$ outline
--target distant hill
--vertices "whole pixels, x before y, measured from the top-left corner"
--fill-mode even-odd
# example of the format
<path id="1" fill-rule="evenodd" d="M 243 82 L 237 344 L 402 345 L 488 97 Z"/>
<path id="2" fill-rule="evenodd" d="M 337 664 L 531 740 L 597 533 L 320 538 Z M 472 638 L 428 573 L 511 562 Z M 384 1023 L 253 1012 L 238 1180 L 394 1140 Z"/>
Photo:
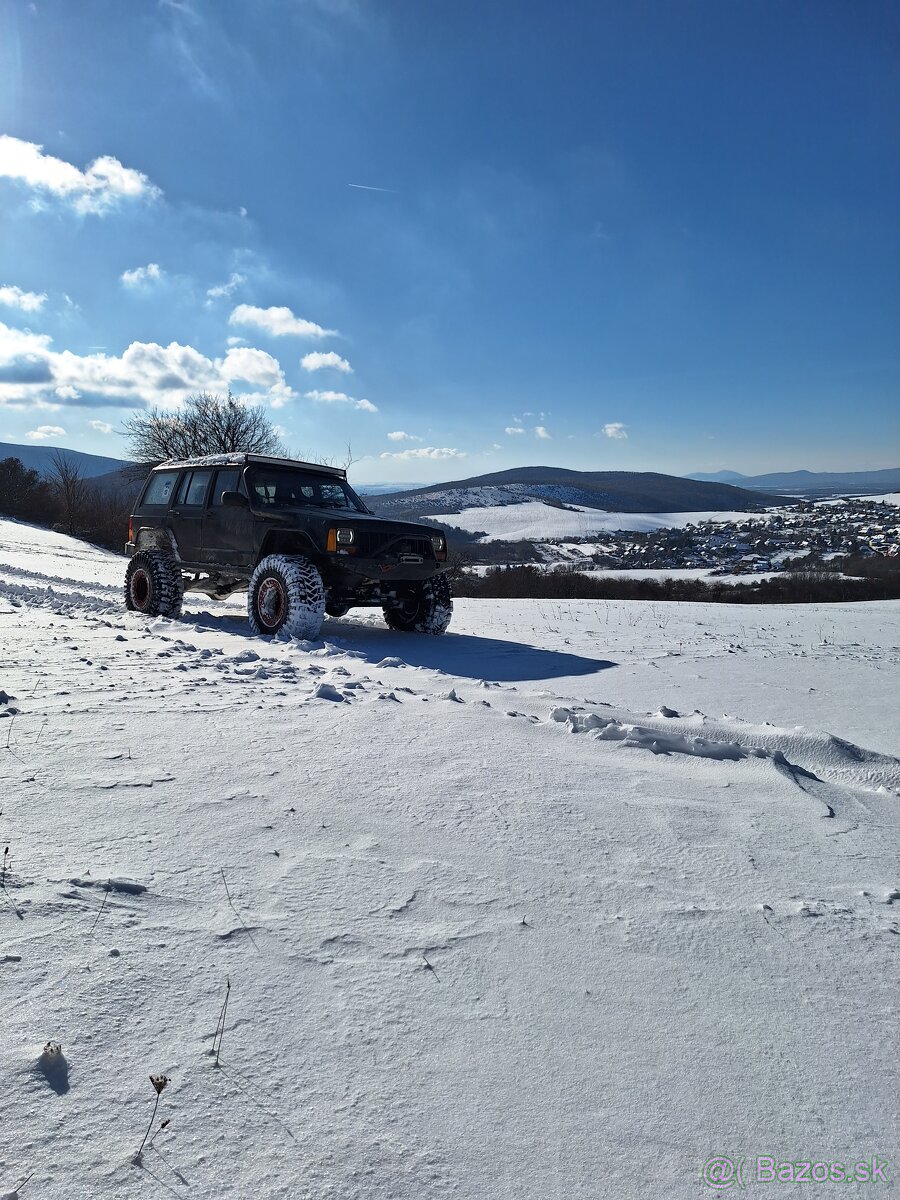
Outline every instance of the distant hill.
<path id="1" fill-rule="evenodd" d="M 748 478 L 740 473 L 728 470 L 724 470 L 714 473 L 694 473 L 685 477 L 697 481 L 714 482 L 721 482 L 739 484 Z"/>
<path id="2" fill-rule="evenodd" d="M 0 442 L 0 460 L 12 457 L 20 460 L 26 468 L 45 474 L 51 469 L 54 454 L 62 454 L 68 459 L 76 462 L 85 477 L 94 478 L 120 469 L 131 464 L 126 460 L 87 453 L 66 448 L 41 444 L 27 445 Z"/>
<path id="3" fill-rule="evenodd" d="M 571 504 L 617 512 L 648 512 L 746 511 L 781 503 L 784 497 L 759 491 L 750 491 L 727 484 L 698 481 L 650 472 L 583 472 L 553 467 L 535 466 L 518 468 L 406 491 L 368 496 L 367 503 L 377 513 L 413 519 L 418 516 L 459 513 L 462 509 L 520 503 L 536 499 L 555 504 Z"/>
<path id="4" fill-rule="evenodd" d="M 711 475 L 697 473 L 686 477 L 693 480 L 739 481 L 742 488 L 765 489 L 797 495 L 820 496 L 854 492 L 878 494 L 900 490 L 900 468 L 873 471 L 843 472 L 812 472 L 805 470 L 771 473 L 752 476 L 743 476 L 733 472 L 724 471 Z"/>

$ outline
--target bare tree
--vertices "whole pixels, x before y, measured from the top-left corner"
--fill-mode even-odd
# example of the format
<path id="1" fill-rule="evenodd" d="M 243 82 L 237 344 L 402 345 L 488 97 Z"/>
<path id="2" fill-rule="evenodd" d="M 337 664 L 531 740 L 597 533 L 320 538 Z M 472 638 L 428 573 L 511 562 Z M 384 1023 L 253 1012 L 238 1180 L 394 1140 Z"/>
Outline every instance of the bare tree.
<path id="1" fill-rule="evenodd" d="M 265 411 L 259 405 L 243 403 L 229 391 L 225 397 L 204 392 L 187 398 L 181 410 L 170 412 L 156 407 L 135 414 L 123 424 L 132 457 L 142 464 L 156 464 L 165 460 L 234 452 L 283 453 L 283 447 Z"/>
<path id="2" fill-rule="evenodd" d="M 77 462 L 61 451 L 55 451 L 52 456 L 48 477 L 52 489 L 56 492 L 60 507 L 62 519 L 67 533 L 72 536 L 76 535 L 88 496 L 88 484 Z"/>

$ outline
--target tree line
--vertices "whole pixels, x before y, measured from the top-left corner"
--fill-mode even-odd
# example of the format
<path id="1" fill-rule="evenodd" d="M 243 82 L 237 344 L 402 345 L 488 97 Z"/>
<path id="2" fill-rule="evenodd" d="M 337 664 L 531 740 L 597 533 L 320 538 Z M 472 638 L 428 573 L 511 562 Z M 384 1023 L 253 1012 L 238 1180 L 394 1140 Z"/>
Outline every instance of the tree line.
<path id="1" fill-rule="evenodd" d="M 18 458 L 12 457 L 0 461 L 0 514 L 58 530 L 119 552 L 124 552 L 128 523 L 138 485 L 133 481 L 130 488 L 125 479 L 119 484 L 103 486 L 85 477 L 75 459 L 60 451 L 52 456 L 46 475 L 25 466 Z"/>
<path id="2" fill-rule="evenodd" d="M 529 565 L 491 569 L 481 576 L 464 570 L 454 583 L 454 595 L 461 597 L 528 599 L 679 601 L 756 604 L 779 603 L 818 603 L 900 599 L 900 560 L 872 558 L 849 563 L 840 571 L 800 571 L 784 572 L 769 578 L 731 584 L 716 580 L 676 578 L 625 578 L 580 572 L 569 568 L 547 571 Z"/>

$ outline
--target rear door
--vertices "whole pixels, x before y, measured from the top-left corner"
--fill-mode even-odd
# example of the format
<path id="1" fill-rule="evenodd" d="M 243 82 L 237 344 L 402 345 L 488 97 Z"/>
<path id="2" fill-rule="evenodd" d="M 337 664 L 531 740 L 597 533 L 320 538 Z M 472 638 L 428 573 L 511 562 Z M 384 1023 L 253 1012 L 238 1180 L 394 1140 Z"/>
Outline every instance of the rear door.
<path id="1" fill-rule="evenodd" d="M 213 473 L 211 468 L 187 469 L 181 478 L 173 505 L 169 512 L 171 528 L 176 540 L 180 557 L 184 562 L 196 564 L 201 563 L 202 526 L 206 499 Z"/>
<path id="2" fill-rule="evenodd" d="M 227 491 L 238 491 L 245 495 L 241 467 L 225 467 L 216 471 L 203 524 L 202 543 L 202 561 L 206 564 L 234 565 L 240 567 L 248 567 L 253 557 L 253 518 L 248 508 L 224 507 L 221 502 L 222 492 Z"/>

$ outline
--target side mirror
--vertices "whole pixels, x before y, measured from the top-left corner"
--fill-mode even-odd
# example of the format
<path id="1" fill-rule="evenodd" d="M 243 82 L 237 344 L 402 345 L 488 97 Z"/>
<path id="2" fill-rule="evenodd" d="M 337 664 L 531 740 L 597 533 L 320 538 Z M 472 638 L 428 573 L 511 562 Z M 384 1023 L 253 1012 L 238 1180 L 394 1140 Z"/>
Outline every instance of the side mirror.
<path id="1" fill-rule="evenodd" d="M 249 503 L 246 497 L 240 492 L 226 490 L 221 493 L 220 502 L 223 507 L 242 508 L 249 508 Z"/>

